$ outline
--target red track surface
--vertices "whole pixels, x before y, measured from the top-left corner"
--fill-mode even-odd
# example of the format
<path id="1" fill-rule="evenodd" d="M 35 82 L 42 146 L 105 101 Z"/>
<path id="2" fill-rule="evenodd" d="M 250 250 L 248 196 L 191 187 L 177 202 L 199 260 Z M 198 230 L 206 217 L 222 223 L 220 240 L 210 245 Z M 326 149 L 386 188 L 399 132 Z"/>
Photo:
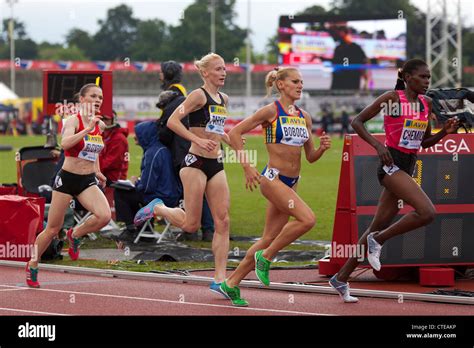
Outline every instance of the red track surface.
<path id="1" fill-rule="evenodd" d="M 24 284 L 24 273 L 23 269 L 0 266 L 0 315 L 183 315 L 364 315 L 472 315 L 474 310 L 473 306 L 409 301 L 400 304 L 394 299 L 361 298 L 358 304 L 343 304 L 339 296 L 321 294 L 242 288 L 240 293 L 251 303 L 249 308 L 238 308 L 231 306 L 230 302 L 209 291 L 207 286 L 169 282 L 157 282 L 111 278 L 97 276 L 66 274 L 40 270 L 41 289 L 29 289 Z M 318 276 L 316 270 L 274 270 L 271 274 L 272 280 L 279 282 L 289 281 L 310 282 L 327 280 Z M 371 289 L 415 292 L 416 284 L 396 284 L 376 281 L 369 283 L 351 282 L 352 288 L 371 288 Z M 456 288 L 467 290 L 474 288 L 473 281 L 464 281 L 456 283 Z M 195 272 L 196 275 L 210 275 L 210 272 Z M 422 288 L 420 292 L 429 292 L 434 289 Z M 255 279 L 253 272 L 248 279 Z"/>

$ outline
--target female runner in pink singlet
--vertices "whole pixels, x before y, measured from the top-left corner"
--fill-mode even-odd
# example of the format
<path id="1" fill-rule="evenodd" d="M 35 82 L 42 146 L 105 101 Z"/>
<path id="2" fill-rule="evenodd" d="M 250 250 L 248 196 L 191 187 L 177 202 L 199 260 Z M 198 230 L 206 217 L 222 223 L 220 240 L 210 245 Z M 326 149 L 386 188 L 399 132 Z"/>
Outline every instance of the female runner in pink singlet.
<path id="1" fill-rule="evenodd" d="M 399 72 L 396 86 L 394 91 L 389 91 L 383 94 L 361 112 L 352 122 L 352 126 L 359 136 L 376 149 L 380 159 L 380 163 L 377 174 L 379 181 L 383 188 L 375 215 L 368 229 L 361 237 L 358 243 L 362 248 L 356 250 L 367 250 L 367 257 L 370 264 L 375 270 L 380 270 L 381 266 L 379 258 L 384 242 L 391 238 L 431 223 L 435 217 L 436 211 L 431 201 L 422 189 L 412 178 L 419 148 L 431 147 L 448 134 L 456 132 L 459 124 L 456 118 L 449 119 L 438 133 L 432 135 L 429 121 L 432 109 L 432 102 L 430 98 L 424 95 L 428 88 L 431 75 L 429 68 L 423 60 L 413 59 L 407 61 Z M 350 274 L 359 265 L 358 256 L 349 258 L 339 272 L 330 279 L 329 284 L 337 290 L 344 302 L 358 302 L 357 298 L 350 296 L 348 281 Z M 380 111 L 384 111 L 384 125 L 386 136 L 385 145 L 381 143 L 366 130 L 364 123 L 376 116 Z M 393 224 L 392 221 L 399 212 L 398 200 L 402 200 L 415 209 Z"/>

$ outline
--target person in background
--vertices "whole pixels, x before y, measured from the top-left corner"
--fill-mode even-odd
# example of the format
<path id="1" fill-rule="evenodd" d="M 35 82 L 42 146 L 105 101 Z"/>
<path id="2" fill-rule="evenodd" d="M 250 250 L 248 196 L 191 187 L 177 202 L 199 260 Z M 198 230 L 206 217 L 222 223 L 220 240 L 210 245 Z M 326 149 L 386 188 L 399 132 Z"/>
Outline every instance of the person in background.
<path id="1" fill-rule="evenodd" d="M 341 121 L 341 125 L 340 138 L 342 138 L 345 133 L 349 133 L 349 124 L 350 122 L 349 115 L 347 112 L 345 107 L 343 107 L 340 121 Z"/>
<path id="2" fill-rule="evenodd" d="M 104 148 L 100 155 L 100 163 L 101 171 L 107 179 L 107 183 L 113 182 L 119 180 L 124 180 L 127 178 L 128 168 L 128 150 L 129 152 L 127 136 L 128 138 L 128 129 L 122 128 L 117 122 L 117 115 L 114 109 L 113 112 L 112 110 L 113 115 L 103 115 L 103 121 L 106 126 L 106 128 L 103 134 Z"/>
<path id="3" fill-rule="evenodd" d="M 180 64 L 174 61 L 170 60 L 171 61 L 166 61 L 161 63 L 160 81 L 162 82 L 161 88 L 165 91 L 170 90 L 175 92 L 184 97 L 187 97 L 187 92 L 185 88 L 181 83 L 182 79 L 182 68 Z"/>
<path id="4" fill-rule="evenodd" d="M 159 198 L 169 206 L 174 207 L 178 204 L 182 192 L 173 168 L 171 154 L 167 147 L 159 142 L 157 134 L 157 126 L 156 122 L 150 121 L 138 123 L 135 127 L 135 143 L 143 148 L 143 156 L 141 166 L 140 178 L 132 176 L 130 180 L 134 186 L 124 189 L 119 189 L 116 185 L 114 195 L 117 220 L 125 223 L 126 229 L 116 238 L 121 241 L 133 241 L 136 237 L 137 231 L 141 226 L 134 227 L 133 219 L 137 211 L 143 206 L 147 204 L 155 198 Z"/>

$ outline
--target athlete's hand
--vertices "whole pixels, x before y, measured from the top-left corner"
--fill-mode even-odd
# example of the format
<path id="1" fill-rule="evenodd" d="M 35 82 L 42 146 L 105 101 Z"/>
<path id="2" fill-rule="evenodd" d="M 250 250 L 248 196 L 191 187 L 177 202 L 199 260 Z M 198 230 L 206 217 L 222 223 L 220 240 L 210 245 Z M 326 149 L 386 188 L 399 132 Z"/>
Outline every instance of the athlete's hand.
<path id="1" fill-rule="evenodd" d="M 328 150 L 331 146 L 331 140 L 330 136 L 329 136 L 325 134 L 327 133 L 323 132 L 321 137 L 320 138 L 320 149 L 324 151 Z"/>
<path id="2" fill-rule="evenodd" d="M 200 139 L 196 141 L 196 143 L 200 148 L 209 152 L 213 151 L 216 147 L 217 146 L 217 142 L 214 141 L 209 139 L 205 139 L 199 138 Z"/>
<path id="3" fill-rule="evenodd" d="M 453 117 L 453 118 L 448 119 L 444 125 L 444 129 L 447 134 L 451 134 L 456 133 L 456 132 L 459 127 L 459 121 L 457 117 Z"/>
<path id="4" fill-rule="evenodd" d="M 96 125 L 102 118 L 102 116 L 100 115 L 94 115 L 90 120 L 88 126 L 87 125 L 87 129 L 89 132 L 93 131 Z"/>
<path id="5" fill-rule="evenodd" d="M 376 147 L 377 152 L 380 159 L 384 165 L 391 166 L 394 164 L 393 159 L 387 147 L 379 143 Z"/>
<path id="6" fill-rule="evenodd" d="M 253 191 L 253 189 L 257 189 L 259 184 L 260 184 L 260 174 L 255 167 L 249 166 L 245 166 L 244 169 L 246 180 L 246 189 Z"/>
<path id="7" fill-rule="evenodd" d="M 107 178 L 100 172 L 96 172 L 95 177 L 96 175 L 96 177 L 99 181 L 100 186 L 103 188 L 105 188 L 107 180 Z"/>

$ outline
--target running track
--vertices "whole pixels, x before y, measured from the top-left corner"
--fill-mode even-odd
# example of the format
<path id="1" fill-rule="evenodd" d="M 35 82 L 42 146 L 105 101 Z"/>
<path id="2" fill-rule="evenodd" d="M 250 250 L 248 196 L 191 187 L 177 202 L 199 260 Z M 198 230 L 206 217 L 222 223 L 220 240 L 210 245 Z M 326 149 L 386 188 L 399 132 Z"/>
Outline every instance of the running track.
<path id="1" fill-rule="evenodd" d="M 31 289 L 24 285 L 24 269 L 0 266 L 0 315 L 193 315 L 255 315 L 260 316 L 279 315 L 393 315 L 473 315 L 473 306 L 464 305 L 408 301 L 401 303 L 393 299 L 361 298 L 358 304 L 343 304 L 338 296 L 333 295 L 246 288 L 241 289 L 242 296 L 250 302 L 249 308 L 237 308 L 232 306 L 229 301 L 211 292 L 205 285 L 162 281 L 132 280 L 98 276 L 62 273 L 40 270 L 41 289 Z M 317 270 L 275 270 L 271 273 L 272 281 L 280 282 L 289 281 L 316 281 L 322 286 L 325 279 L 317 276 Z M 390 290 L 390 283 L 376 281 L 372 283 L 351 283 L 353 288 L 369 288 L 383 290 Z M 418 285 L 412 284 L 392 284 L 393 291 L 412 291 Z M 472 290 L 473 285 L 472 281 L 457 281 L 456 288 Z M 196 272 L 197 275 L 210 276 L 210 272 Z M 421 288 L 421 292 L 429 292 L 435 289 Z M 248 279 L 252 281 L 256 277 L 251 273 Z"/>

